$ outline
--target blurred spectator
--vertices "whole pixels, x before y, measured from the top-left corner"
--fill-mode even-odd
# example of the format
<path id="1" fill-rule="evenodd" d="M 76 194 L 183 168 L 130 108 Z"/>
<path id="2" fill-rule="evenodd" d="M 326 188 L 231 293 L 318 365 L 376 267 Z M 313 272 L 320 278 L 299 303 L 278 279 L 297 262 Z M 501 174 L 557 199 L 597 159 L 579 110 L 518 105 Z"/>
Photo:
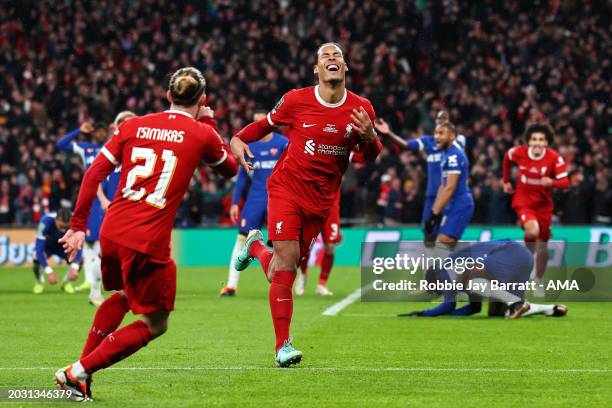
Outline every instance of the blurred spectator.
<path id="1" fill-rule="evenodd" d="M 403 199 L 402 184 L 401 179 L 397 177 L 393 177 L 390 182 L 387 197 L 387 203 L 385 208 L 384 223 L 386 225 L 399 225 L 402 221 Z"/>
<path id="2" fill-rule="evenodd" d="M 472 164 L 471 185 L 479 189 L 478 222 L 508 222 L 487 201 L 490 194 L 501 200 L 490 177 L 499 177 L 499 163 L 505 151 L 519 140 L 527 121 L 549 120 L 558 133 L 554 147 L 564 155 L 571 170 L 581 170 L 588 190 L 610 185 L 609 174 L 595 182 L 596 175 L 610 168 L 611 56 L 608 2 L 567 0 L 558 7 L 547 7 L 548 2 L 486 1 L 304 1 L 264 0 L 242 1 L 136 1 L 132 2 L 25 0 L 18 2 L 3 2 L 0 12 L 0 179 L 9 181 L 9 199 L 3 198 L 3 221 L 34 224 L 39 213 L 74 200 L 83 168 L 69 156 L 57 154 L 54 145 L 57 138 L 84 121 L 110 121 L 116 113 L 127 108 L 139 114 L 166 109 L 163 80 L 179 66 L 194 65 L 203 71 L 208 83 L 209 105 L 214 108 L 221 133 L 226 138 L 246 124 L 259 106 L 269 110 L 288 89 L 314 84 L 312 67 L 316 45 L 333 39 L 344 43 L 350 68 L 347 87 L 371 99 L 378 114 L 408 138 L 432 131 L 434 113 L 445 106 L 462 134 L 468 135 L 467 151 Z M 425 165 L 421 157 L 386 149 L 375 165 L 356 165 L 350 193 L 355 200 L 342 215 L 350 218 L 377 221 L 377 200 L 384 195 L 380 177 L 393 167 L 402 184 L 411 179 L 422 195 Z M 201 211 L 182 211 L 178 221 L 188 217 L 193 224 L 219 222 L 223 206 L 220 202 L 228 185 L 211 184 L 208 169 L 186 199 L 198 201 L 193 191 L 201 190 Z M 592 202 L 600 209 L 576 208 L 572 219 L 591 223 L 604 211 L 607 195 L 602 191 Z M 404 205 L 402 220 L 419 218 L 406 213 L 411 206 Z"/>

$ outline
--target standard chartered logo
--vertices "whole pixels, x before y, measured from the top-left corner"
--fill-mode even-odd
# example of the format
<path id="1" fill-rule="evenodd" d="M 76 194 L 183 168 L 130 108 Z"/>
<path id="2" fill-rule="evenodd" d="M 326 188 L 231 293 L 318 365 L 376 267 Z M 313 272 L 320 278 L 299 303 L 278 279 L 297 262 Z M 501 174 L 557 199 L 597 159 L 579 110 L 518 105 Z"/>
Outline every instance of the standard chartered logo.
<path id="1" fill-rule="evenodd" d="M 315 142 L 311 139 L 306 142 L 305 147 L 304 153 L 312 155 L 314 155 L 316 146 Z"/>
<path id="2" fill-rule="evenodd" d="M 349 146 L 322 144 L 317 145 L 314 140 L 310 139 L 305 144 L 304 154 L 314 155 L 316 154 L 339 156 L 347 156 L 350 152 Z"/>

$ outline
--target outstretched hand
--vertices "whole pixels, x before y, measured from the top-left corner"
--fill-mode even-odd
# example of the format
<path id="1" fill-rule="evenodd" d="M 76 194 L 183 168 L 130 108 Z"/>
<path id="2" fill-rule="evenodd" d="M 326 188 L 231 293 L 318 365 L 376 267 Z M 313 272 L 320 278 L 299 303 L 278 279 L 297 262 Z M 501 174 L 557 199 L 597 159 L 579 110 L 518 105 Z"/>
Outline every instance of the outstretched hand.
<path id="1" fill-rule="evenodd" d="M 379 118 L 375 121 L 374 125 L 377 131 L 384 135 L 388 134 L 392 131 L 391 130 L 388 124 L 384 119 L 380 118 Z"/>
<path id="2" fill-rule="evenodd" d="M 412 312 L 403 313 L 396 315 L 399 317 L 423 317 L 424 315 L 423 311 L 410 311 Z"/>
<path id="3" fill-rule="evenodd" d="M 237 223 L 239 215 L 239 209 L 238 205 L 234 204 L 233 204 L 230 209 L 229 215 L 230 213 L 230 219 L 233 225 L 234 224 L 235 225 Z"/>
<path id="4" fill-rule="evenodd" d="M 359 110 L 353 109 L 351 116 L 352 123 L 354 128 L 364 141 L 368 142 L 372 142 L 376 137 L 376 133 L 373 127 L 372 122 L 368 114 L 362 106 L 360 106 Z"/>
<path id="5" fill-rule="evenodd" d="M 202 106 L 199 110 L 197 114 L 196 120 L 200 120 L 203 117 L 207 117 L 213 119 L 214 119 L 215 113 L 213 109 L 211 107 L 207 106 Z"/>
<path id="6" fill-rule="evenodd" d="M 68 257 L 68 262 L 72 262 L 76 257 L 78 253 L 81 249 L 84 243 L 85 233 L 82 231 L 74 231 L 69 229 L 62 238 L 57 241 L 63 246 L 64 250 Z"/>
<path id="7" fill-rule="evenodd" d="M 254 156 L 247 144 L 237 137 L 235 135 L 230 141 L 230 147 L 234 156 L 238 162 L 247 172 L 251 171 L 253 167 L 252 163 L 246 162 L 245 155 L 252 159 Z"/>

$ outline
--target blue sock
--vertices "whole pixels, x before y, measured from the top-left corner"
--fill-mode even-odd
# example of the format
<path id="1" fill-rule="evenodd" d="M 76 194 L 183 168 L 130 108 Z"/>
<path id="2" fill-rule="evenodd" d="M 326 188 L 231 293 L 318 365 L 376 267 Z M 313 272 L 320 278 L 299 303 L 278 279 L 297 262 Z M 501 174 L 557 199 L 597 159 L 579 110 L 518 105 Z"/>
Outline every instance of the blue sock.
<path id="1" fill-rule="evenodd" d="M 450 314 L 454 316 L 468 316 L 479 313 L 481 310 L 482 306 L 481 302 L 472 302 L 452 311 Z"/>
<path id="2" fill-rule="evenodd" d="M 430 317 L 449 314 L 455 309 L 456 303 L 452 302 L 445 301 L 445 302 L 438 305 L 434 307 L 429 309 L 425 309 L 423 312 L 423 316 Z"/>

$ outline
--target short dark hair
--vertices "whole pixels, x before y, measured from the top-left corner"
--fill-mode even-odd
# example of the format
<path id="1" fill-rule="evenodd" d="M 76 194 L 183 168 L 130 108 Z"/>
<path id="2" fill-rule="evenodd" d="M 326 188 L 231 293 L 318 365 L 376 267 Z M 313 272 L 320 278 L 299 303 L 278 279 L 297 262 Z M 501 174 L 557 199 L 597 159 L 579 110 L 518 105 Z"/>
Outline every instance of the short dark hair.
<path id="1" fill-rule="evenodd" d="M 436 123 L 436 127 L 444 127 L 448 129 L 454 134 L 455 134 L 456 136 L 457 132 L 455 125 L 449 120 L 445 121 L 441 121 Z"/>
<path id="2" fill-rule="evenodd" d="M 63 207 L 62 207 L 57 210 L 56 215 L 56 220 L 63 222 L 69 223 L 71 220 L 72 212 L 69 208 Z"/>
<path id="3" fill-rule="evenodd" d="M 343 58 L 346 63 L 348 63 L 344 47 L 340 43 L 332 41 L 330 41 L 322 44 L 317 48 L 316 57 L 316 64 L 318 61 L 320 52 L 323 47 L 329 45 L 333 45 L 337 47 L 341 52 Z"/>
<path id="4" fill-rule="evenodd" d="M 105 122 L 99 121 L 93 124 L 94 131 L 100 129 L 107 129 L 107 124 Z"/>
<path id="5" fill-rule="evenodd" d="M 550 124 L 546 123 L 534 123 L 527 126 L 524 133 L 524 139 L 526 143 L 529 143 L 532 133 L 543 133 L 545 136 L 549 145 L 550 145 L 554 142 L 555 134 L 553 129 Z"/>

